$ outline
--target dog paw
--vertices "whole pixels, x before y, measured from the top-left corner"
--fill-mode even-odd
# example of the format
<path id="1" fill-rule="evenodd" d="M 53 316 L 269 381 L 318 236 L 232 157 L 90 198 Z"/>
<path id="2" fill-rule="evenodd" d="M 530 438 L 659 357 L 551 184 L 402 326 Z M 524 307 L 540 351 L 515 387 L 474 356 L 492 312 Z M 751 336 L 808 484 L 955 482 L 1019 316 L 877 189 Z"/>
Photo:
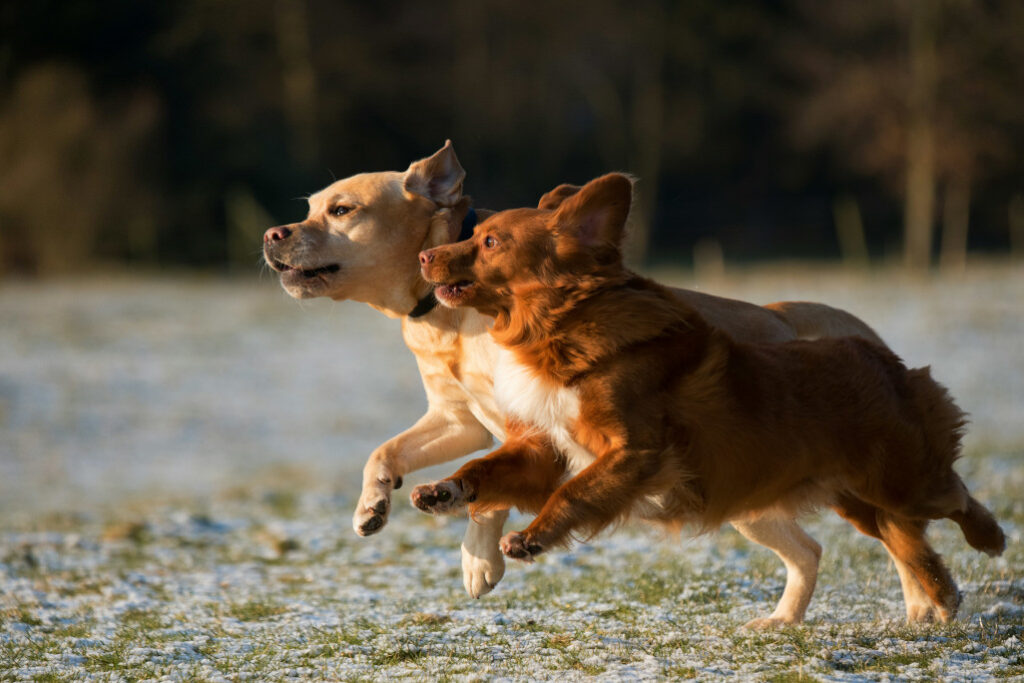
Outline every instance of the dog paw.
<path id="1" fill-rule="evenodd" d="M 938 609 L 930 603 L 927 604 L 907 605 L 907 622 L 911 624 L 918 623 L 923 624 L 936 623 L 941 621 Z"/>
<path id="2" fill-rule="evenodd" d="M 429 484 L 425 484 L 415 487 L 410 495 L 411 501 L 418 509 L 434 514 L 442 514 L 452 512 L 475 500 L 475 493 L 470 486 L 461 480 L 442 480 Z"/>
<path id="3" fill-rule="evenodd" d="M 353 528 L 357 534 L 364 537 L 377 533 L 386 525 L 391 503 L 392 480 L 395 488 L 400 488 L 402 481 L 400 476 L 393 480 L 389 477 L 381 477 L 364 487 L 353 517 Z"/>
<path id="4" fill-rule="evenodd" d="M 462 545 L 462 559 L 463 581 L 465 589 L 472 598 L 478 598 L 492 591 L 502 578 L 505 570 L 505 563 L 504 558 L 495 544 L 491 552 L 478 554 L 480 550 L 474 551 Z"/>
<path id="5" fill-rule="evenodd" d="M 908 624 L 924 624 L 947 623 L 955 618 L 962 599 L 962 593 L 956 591 L 947 598 L 945 605 L 939 605 L 923 600 L 914 603 L 908 602 L 906 607 Z"/>
<path id="6" fill-rule="evenodd" d="M 767 617 L 765 618 L 756 618 L 746 623 L 743 628 L 747 630 L 779 630 L 794 623 L 783 619 L 774 617 Z"/>
<path id="7" fill-rule="evenodd" d="M 524 534 L 520 532 L 511 532 L 503 537 L 500 542 L 500 547 L 503 553 L 509 557 L 527 562 L 532 562 L 535 557 L 544 551 L 542 546 L 538 544 L 529 542 Z"/>

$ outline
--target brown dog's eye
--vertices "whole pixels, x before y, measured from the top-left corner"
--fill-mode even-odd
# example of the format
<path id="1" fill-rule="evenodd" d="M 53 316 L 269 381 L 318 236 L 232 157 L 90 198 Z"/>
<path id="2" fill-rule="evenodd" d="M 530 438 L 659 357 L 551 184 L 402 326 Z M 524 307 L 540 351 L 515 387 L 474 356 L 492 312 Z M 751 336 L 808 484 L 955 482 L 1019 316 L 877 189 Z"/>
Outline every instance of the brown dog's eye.
<path id="1" fill-rule="evenodd" d="M 492 248 L 497 245 L 497 241 L 491 236 L 489 235 L 485 237 L 484 242 L 485 247 Z"/>
<path id="2" fill-rule="evenodd" d="M 342 216 L 348 213 L 352 210 L 352 207 L 343 205 L 339 205 L 331 209 L 330 213 L 335 216 Z"/>

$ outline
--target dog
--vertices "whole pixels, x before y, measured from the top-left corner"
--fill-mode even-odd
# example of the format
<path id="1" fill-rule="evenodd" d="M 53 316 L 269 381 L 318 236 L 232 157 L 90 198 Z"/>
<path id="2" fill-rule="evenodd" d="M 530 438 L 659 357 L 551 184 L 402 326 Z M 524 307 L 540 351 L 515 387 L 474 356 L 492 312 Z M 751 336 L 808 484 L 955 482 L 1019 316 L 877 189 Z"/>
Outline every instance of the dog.
<path id="1" fill-rule="evenodd" d="M 422 279 L 417 256 L 424 249 L 455 241 L 470 214 L 470 199 L 463 194 L 464 171 L 449 140 L 440 150 L 400 171 L 362 173 L 337 181 L 309 197 L 307 217 L 301 222 L 268 228 L 263 237 L 264 261 L 279 274 L 283 289 L 294 298 L 323 297 L 364 302 L 392 318 L 401 318 L 403 339 L 416 357 L 428 401 L 427 413 L 408 429 L 375 449 L 364 466 L 362 490 L 352 519 L 356 534 L 377 534 L 385 525 L 390 511 L 392 490 L 401 487 L 403 476 L 423 467 L 455 459 L 491 446 L 494 438 L 505 440 L 505 417 L 493 399 L 493 375 L 500 351 L 488 333 L 492 321 L 471 308 L 430 307 L 433 287 Z M 845 311 L 817 303 L 786 302 L 761 306 L 686 290 L 672 290 L 709 322 L 740 340 L 772 343 L 801 338 L 856 335 L 882 344 L 869 325 Z M 792 520 L 763 519 L 733 523 L 741 535 L 776 552 L 787 568 L 786 585 L 774 618 L 789 623 L 800 621 L 815 587 L 821 548 Z M 507 512 L 496 510 L 471 516 L 462 546 L 463 585 L 470 596 L 479 597 L 495 588 L 506 568 L 498 545 Z M 909 621 L 926 621 L 934 618 L 932 604 L 904 562 L 893 556 L 902 584 Z M 560 185 L 540 199 L 539 206 L 551 210 L 579 191 L 579 185 Z M 478 208 L 476 212 L 482 220 L 491 213 Z"/>
<path id="2" fill-rule="evenodd" d="M 489 217 L 469 240 L 426 250 L 419 257 L 424 279 L 435 284 L 437 298 L 448 307 L 470 307 L 496 320 L 490 334 L 503 348 L 495 372 L 495 396 L 508 417 L 505 443 L 487 456 L 470 461 L 448 479 L 414 488 L 411 497 L 417 508 L 444 513 L 470 504 L 475 510 L 518 508 L 539 514 L 525 530 L 508 533 L 500 542 L 504 555 L 527 561 L 578 536 L 590 537 L 627 516 L 709 532 L 728 520 L 789 519 L 820 506 L 831 506 L 859 530 L 882 541 L 913 573 L 944 623 L 955 615 L 961 596 L 945 565 L 923 536 L 930 519 L 949 518 L 958 524 L 970 546 L 994 556 L 1002 553 L 1006 538 L 990 512 L 971 496 L 955 469 L 965 417 L 927 368 L 908 370 L 888 348 L 859 337 L 766 344 L 743 343 L 710 325 L 697 309 L 668 289 L 623 267 L 620 246 L 633 192 L 630 178 L 612 173 L 589 183 L 554 210 L 511 210 Z"/>

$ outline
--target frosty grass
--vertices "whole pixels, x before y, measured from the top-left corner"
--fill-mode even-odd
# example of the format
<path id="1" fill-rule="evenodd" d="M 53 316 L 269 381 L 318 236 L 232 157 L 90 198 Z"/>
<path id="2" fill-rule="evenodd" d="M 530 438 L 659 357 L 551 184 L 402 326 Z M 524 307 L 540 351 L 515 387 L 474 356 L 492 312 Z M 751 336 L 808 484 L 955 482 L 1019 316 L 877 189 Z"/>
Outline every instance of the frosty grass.
<path id="1" fill-rule="evenodd" d="M 741 624 L 772 612 L 786 573 L 774 555 L 749 544 L 729 528 L 704 538 L 671 537 L 633 526 L 526 566 L 512 562 L 495 592 L 474 601 L 463 593 L 458 549 L 465 519 L 435 519 L 411 510 L 406 496 L 411 486 L 451 471 L 451 464 L 412 476 L 395 495 L 392 519 L 378 536 L 360 539 L 349 526 L 363 459 L 376 444 L 413 422 L 424 407 L 414 363 L 402 346 L 396 324 L 357 304 L 295 304 L 270 283 L 133 281 L 11 285 L 0 289 L 0 680 L 237 680 L 535 679 L 960 680 L 1024 677 L 1024 501 L 1024 269 L 988 266 L 957 280 L 906 280 L 885 271 L 872 277 L 788 271 L 748 273 L 708 286 L 709 290 L 762 302 L 784 298 L 821 299 L 860 314 L 912 365 L 930 364 L 973 419 L 960 471 L 977 497 L 994 510 L 1009 538 L 1007 552 L 995 561 L 970 550 L 951 522 L 934 523 L 930 535 L 965 594 L 959 618 L 949 625 L 905 626 L 898 578 L 883 549 L 826 511 L 805 520 L 807 530 L 825 546 L 821 574 L 806 624 L 773 632 L 746 632 Z M 528 519 L 518 515 L 506 528 L 522 528 Z"/>

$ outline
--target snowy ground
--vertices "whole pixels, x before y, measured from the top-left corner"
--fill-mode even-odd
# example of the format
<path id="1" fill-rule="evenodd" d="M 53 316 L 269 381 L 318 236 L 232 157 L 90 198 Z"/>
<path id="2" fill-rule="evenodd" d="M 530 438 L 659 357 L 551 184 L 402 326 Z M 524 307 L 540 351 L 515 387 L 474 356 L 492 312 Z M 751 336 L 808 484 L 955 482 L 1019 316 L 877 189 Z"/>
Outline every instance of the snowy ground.
<path id="1" fill-rule="evenodd" d="M 379 536 L 361 540 L 349 528 L 362 462 L 376 444 L 414 421 L 425 407 L 414 363 L 402 345 L 397 324 L 358 304 L 296 303 L 269 281 L 98 281 L 0 286 L 0 680 L 139 679 L 210 680 L 438 678 L 471 679 L 737 677 L 756 680 L 979 679 L 1024 675 L 1024 501 L 1024 267 L 988 266 L 956 280 L 906 279 L 885 271 L 868 276 L 790 268 L 747 272 L 700 285 L 706 290 L 762 302 L 781 299 L 823 300 L 862 315 L 910 364 L 930 364 L 973 418 L 961 471 L 978 497 L 994 509 L 1011 541 L 1004 557 L 992 561 L 971 551 L 950 523 L 935 524 L 931 535 L 965 594 L 960 620 L 947 626 L 904 627 L 898 580 L 883 550 L 827 513 L 807 519 L 807 529 L 825 545 L 821 579 L 805 625 L 775 633 L 744 633 L 743 622 L 769 613 L 785 576 L 777 560 L 728 529 L 709 537 L 677 540 L 632 527 L 568 553 L 553 553 L 529 568 L 514 564 L 494 593 L 474 602 L 461 591 L 458 546 L 465 520 L 437 520 L 411 510 L 405 494 L 411 485 L 451 470 L 447 466 L 413 477 L 399 493 L 391 523 Z"/>

